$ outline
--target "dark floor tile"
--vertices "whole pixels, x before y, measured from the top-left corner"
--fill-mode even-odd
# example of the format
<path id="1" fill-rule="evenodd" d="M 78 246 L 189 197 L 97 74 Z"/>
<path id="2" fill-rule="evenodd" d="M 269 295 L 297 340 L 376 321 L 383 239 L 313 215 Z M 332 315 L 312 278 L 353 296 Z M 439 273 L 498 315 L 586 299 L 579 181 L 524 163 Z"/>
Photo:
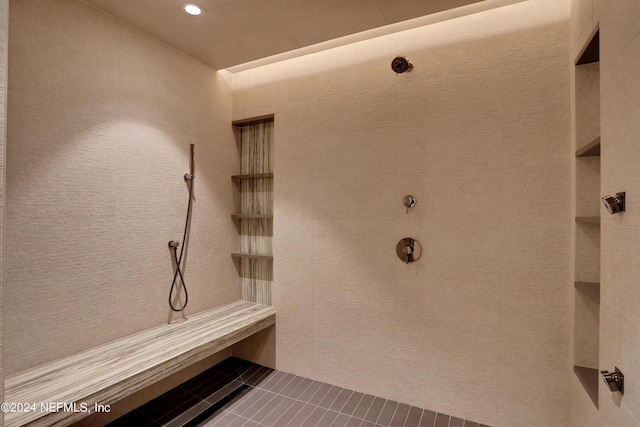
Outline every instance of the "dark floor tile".
<path id="1" fill-rule="evenodd" d="M 329 408 L 329 409 L 337 412 L 341 412 L 342 409 L 350 397 L 353 392 L 353 391 L 346 389 L 342 389 L 340 393 L 334 401 Z"/>
<path id="2" fill-rule="evenodd" d="M 177 388 L 165 393 L 157 398 L 140 407 L 139 410 L 150 418 L 162 424 L 170 421 L 178 416 L 182 413 L 188 411 L 203 400 L 181 389 Z"/>
<path id="3" fill-rule="evenodd" d="M 368 411 L 374 399 L 374 396 L 365 394 L 362 398 L 353 412 L 352 416 L 363 419 Z"/>
<path id="4" fill-rule="evenodd" d="M 273 387 L 277 385 L 281 379 L 285 376 L 285 373 L 278 371 L 273 371 L 265 376 L 265 378 L 257 387 L 270 391 Z"/>
<path id="5" fill-rule="evenodd" d="M 304 393 L 311 385 L 314 381 L 310 379 L 301 377 L 299 377 L 303 379 L 302 380 L 298 385 L 288 396 L 300 400 L 300 398 Z"/>
<path id="6" fill-rule="evenodd" d="M 419 425 L 421 427 L 433 427 L 435 423 L 436 417 L 436 413 L 432 411 L 424 410 L 422 416 L 422 418 Z"/>
<path id="7" fill-rule="evenodd" d="M 343 414 L 338 414 L 334 420 L 330 425 L 332 427 L 344 427 L 350 419 L 351 418 L 347 415 Z"/>
<path id="8" fill-rule="evenodd" d="M 352 415 L 364 395 L 363 393 L 355 392 L 354 392 L 345 404 L 341 412 L 347 415 Z"/>
<path id="9" fill-rule="evenodd" d="M 361 419 L 352 417 L 352 418 L 349 419 L 345 425 L 345 427 L 359 427 L 362 422 L 362 420 Z"/>
<path id="10" fill-rule="evenodd" d="M 314 405 L 318 405 L 324 398 L 333 386 L 329 384 L 323 383 L 321 385 L 313 396 L 307 402 Z"/>
<path id="11" fill-rule="evenodd" d="M 235 381 L 235 379 L 220 374 L 211 370 L 209 370 L 183 383 L 180 388 L 198 396 L 211 394 L 214 391 L 219 389 L 227 384 Z"/>
<path id="12" fill-rule="evenodd" d="M 490 427 L 461 419 L 361 393 L 257 365 L 235 358 L 230 358 L 112 423 L 108 427 L 126 427 L 130 425 L 156 427 L 162 424 L 166 427 L 181 426 L 190 421 L 197 422 L 199 426 L 216 427 L 308 427 L 461 427 Z M 216 414 L 208 415 L 216 409 Z M 200 422 L 204 417 L 208 417 L 205 421 Z"/>
<path id="13" fill-rule="evenodd" d="M 422 416 L 423 410 L 419 408 L 415 407 L 412 406 L 409 411 L 409 412 L 405 421 L 405 427 L 420 427 L 420 423 Z"/>
<path id="14" fill-rule="evenodd" d="M 435 422 L 434 427 L 448 427 L 449 425 L 450 416 L 443 414 L 438 413 L 436 417 L 436 421 Z"/>
<path id="15" fill-rule="evenodd" d="M 284 396 L 276 395 L 252 416 L 246 418 L 249 418 L 259 422 L 266 417 L 281 404 L 285 400 Z"/>
<path id="16" fill-rule="evenodd" d="M 225 422 L 230 422 L 233 420 L 238 418 L 238 416 L 227 411 L 223 411 L 215 414 L 213 416 L 209 417 L 206 421 L 201 424 L 201 427 L 217 427 L 226 426 Z"/>
<path id="17" fill-rule="evenodd" d="M 398 405 L 398 402 L 386 400 L 385 404 L 377 421 L 377 425 L 378 424 L 385 426 L 389 426 Z"/>
<path id="18" fill-rule="evenodd" d="M 245 383 L 252 386 L 261 387 L 263 383 L 267 381 L 270 376 L 274 371 L 274 370 L 265 367 L 261 367 L 256 370 L 251 372 L 247 372 L 244 378 Z"/>
<path id="19" fill-rule="evenodd" d="M 235 357 L 231 357 L 234 363 L 238 377 L 242 378 L 245 373 L 257 365 L 253 363 L 242 359 L 240 359 Z"/>
<path id="20" fill-rule="evenodd" d="M 328 410 L 318 422 L 316 425 L 319 427 L 326 426 L 330 426 L 334 421 L 338 414 L 338 413 L 334 411 Z"/>
<path id="21" fill-rule="evenodd" d="M 279 382 L 271 387 L 270 391 L 280 394 L 283 389 L 291 382 L 295 376 L 295 375 L 286 372 Z"/>
<path id="22" fill-rule="evenodd" d="M 190 408 L 189 410 L 182 413 L 176 417 L 167 422 L 162 423 L 164 427 L 181 427 L 192 421 L 197 419 L 197 418 L 211 407 L 211 405 L 205 401 L 201 401 L 200 403 Z"/>
<path id="23" fill-rule="evenodd" d="M 266 368 L 260 365 L 252 364 L 246 371 L 242 373 L 240 380 L 244 382 L 248 381 L 249 379 L 255 375 L 260 371 L 265 371 L 269 368 Z"/>
<path id="24" fill-rule="evenodd" d="M 301 425 L 301 427 L 315 427 L 319 421 L 325 414 L 327 411 L 326 409 L 318 407 L 316 407 L 305 421 Z"/>
<path id="25" fill-rule="evenodd" d="M 325 396 L 318 404 L 318 406 L 329 409 L 338 396 L 343 389 L 341 387 L 333 386 L 329 390 Z"/>
<path id="26" fill-rule="evenodd" d="M 228 410 L 239 415 L 241 415 L 246 418 L 251 418 L 271 400 L 275 397 L 275 394 L 262 390 L 256 389 L 255 393 L 249 398 L 238 401 L 236 405 L 229 407 Z"/>
<path id="27" fill-rule="evenodd" d="M 298 427 L 303 424 L 306 420 L 316 408 L 316 406 L 305 404 L 296 415 L 292 419 L 287 425 L 291 427 Z"/>
<path id="28" fill-rule="evenodd" d="M 376 422 L 386 402 L 384 398 L 375 397 L 367 413 L 364 417 L 365 421 Z"/>
<path id="29" fill-rule="evenodd" d="M 291 405 L 286 411 L 282 412 L 277 420 L 273 423 L 273 427 L 285 427 L 298 413 L 305 405 L 304 403 L 298 401 L 294 401 Z"/>
<path id="30" fill-rule="evenodd" d="M 273 397 L 269 392 L 258 388 L 254 388 L 245 394 L 243 398 L 231 402 L 225 406 L 225 409 L 236 414 L 241 414 L 253 406 L 260 401 L 264 404 Z"/>
<path id="31" fill-rule="evenodd" d="M 308 403 L 322 386 L 325 383 L 323 383 L 316 381 L 312 381 L 312 382 L 304 391 L 299 397 L 298 395 L 298 400 Z"/>
<path id="32" fill-rule="evenodd" d="M 197 396 L 202 399 L 212 404 L 215 404 L 234 392 L 234 391 L 243 386 L 242 383 L 235 380 L 229 383 L 224 385 L 220 385 L 220 388 L 216 389 L 202 390 Z"/>
<path id="33" fill-rule="evenodd" d="M 158 427 L 161 425 L 154 421 L 149 418 L 141 412 L 137 410 L 134 410 L 106 425 L 108 427 L 129 427 L 134 425 L 141 427 Z"/>
<path id="34" fill-rule="evenodd" d="M 244 425 L 247 421 L 246 419 L 239 416 L 235 416 L 235 418 L 233 418 L 225 420 L 224 427 L 240 427 Z"/>
<path id="35" fill-rule="evenodd" d="M 269 414 L 263 417 L 259 418 L 253 418 L 253 420 L 259 422 L 268 426 L 273 426 L 276 421 L 292 406 L 295 400 L 285 397 L 284 396 L 282 402 L 277 405 Z"/>
<path id="36" fill-rule="evenodd" d="M 280 394 L 290 397 L 294 394 L 294 392 L 303 381 L 304 379 L 303 377 L 295 376 L 294 377 L 286 387 L 280 391 Z"/>
<path id="37" fill-rule="evenodd" d="M 400 403 L 397 408 L 395 413 L 390 423 L 390 427 L 403 427 L 404 425 L 410 409 L 410 406 L 406 404 Z"/>

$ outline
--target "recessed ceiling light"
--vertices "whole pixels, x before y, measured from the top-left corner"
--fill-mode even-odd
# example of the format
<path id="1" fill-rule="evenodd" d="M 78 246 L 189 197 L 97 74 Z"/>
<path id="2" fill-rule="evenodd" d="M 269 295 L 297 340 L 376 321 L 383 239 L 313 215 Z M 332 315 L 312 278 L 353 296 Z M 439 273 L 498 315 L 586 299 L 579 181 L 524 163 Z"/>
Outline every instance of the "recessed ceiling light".
<path id="1" fill-rule="evenodd" d="M 188 14 L 193 16 L 197 16 L 202 14 L 204 13 L 204 9 L 200 6 L 193 3 L 184 3 L 182 6 L 183 11 Z"/>

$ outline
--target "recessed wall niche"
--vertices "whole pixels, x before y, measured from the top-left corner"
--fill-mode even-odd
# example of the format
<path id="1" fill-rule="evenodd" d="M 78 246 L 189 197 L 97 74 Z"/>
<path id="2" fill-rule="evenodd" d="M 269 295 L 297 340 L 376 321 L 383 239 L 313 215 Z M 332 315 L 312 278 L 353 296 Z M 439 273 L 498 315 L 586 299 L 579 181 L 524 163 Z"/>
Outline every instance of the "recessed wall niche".
<path id="1" fill-rule="evenodd" d="M 241 174 L 232 176 L 236 193 L 236 213 L 232 217 L 240 234 L 240 251 L 232 253 L 240 277 L 241 299 L 271 305 L 271 287 L 273 279 L 272 245 L 273 227 L 273 139 L 274 117 L 271 115 L 252 119 L 233 122 L 238 147 L 240 155 Z"/>
<path id="2" fill-rule="evenodd" d="M 574 371 L 596 407 L 598 407 L 599 360 L 600 262 L 600 151 L 601 144 L 600 131 L 600 75 L 599 52 L 599 31 L 596 31 L 577 60 L 574 70 L 575 74 L 575 137 L 573 143 L 575 154 L 575 165 L 574 238 L 575 268 L 573 273 L 574 287 L 574 350 L 573 355 Z"/>

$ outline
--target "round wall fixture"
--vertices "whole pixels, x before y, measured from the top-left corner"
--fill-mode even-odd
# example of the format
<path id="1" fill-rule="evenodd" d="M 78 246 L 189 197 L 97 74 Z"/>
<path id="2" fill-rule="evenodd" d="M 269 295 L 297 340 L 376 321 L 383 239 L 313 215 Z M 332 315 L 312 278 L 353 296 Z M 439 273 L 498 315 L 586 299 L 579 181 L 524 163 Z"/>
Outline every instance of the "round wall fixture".
<path id="1" fill-rule="evenodd" d="M 396 253 L 399 259 L 407 264 L 417 261 L 420 257 L 422 252 L 422 248 L 420 243 L 416 240 L 412 238 L 407 237 L 400 240 L 396 247 Z"/>
<path id="2" fill-rule="evenodd" d="M 412 70 L 413 66 L 410 62 L 408 62 L 406 58 L 399 56 L 395 58 L 394 58 L 391 64 L 391 66 L 392 70 L 398 74 L 410 71 Z"/>

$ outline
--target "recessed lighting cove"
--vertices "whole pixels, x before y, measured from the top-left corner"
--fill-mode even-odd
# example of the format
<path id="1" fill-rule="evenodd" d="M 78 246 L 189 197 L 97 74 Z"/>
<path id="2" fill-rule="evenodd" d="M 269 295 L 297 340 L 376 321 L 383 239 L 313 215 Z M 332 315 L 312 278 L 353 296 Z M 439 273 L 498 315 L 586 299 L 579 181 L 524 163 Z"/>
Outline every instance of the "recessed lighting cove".
<path id="1" fill-rule="evenodd" d="M 184 3 L 182 6 L 183 11 L 188 14 L 193 16 L 197 16 L 202 14 L 204 13 L 204 9 L 202 7 L 192 3 Z"/>

